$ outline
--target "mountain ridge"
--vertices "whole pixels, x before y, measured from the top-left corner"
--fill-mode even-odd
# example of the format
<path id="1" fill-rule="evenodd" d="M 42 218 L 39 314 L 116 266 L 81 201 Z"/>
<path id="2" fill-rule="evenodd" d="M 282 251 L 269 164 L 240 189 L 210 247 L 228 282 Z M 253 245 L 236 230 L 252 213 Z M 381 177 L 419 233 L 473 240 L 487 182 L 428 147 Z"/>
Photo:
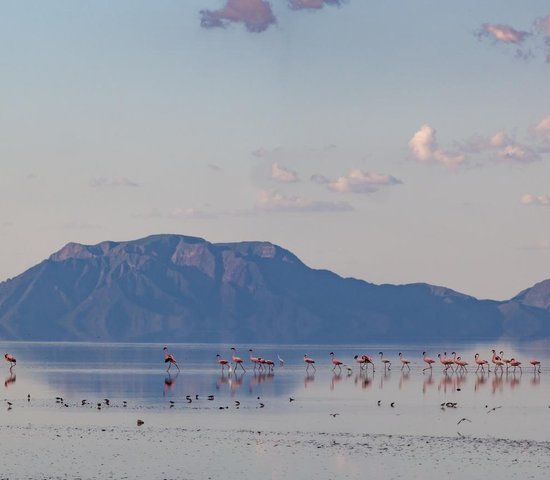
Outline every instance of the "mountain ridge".
<path id="1" fill-rule="evenodd" d="M 0 338 L 33 340 L 178 341 L 321 343 L 330 340 L 341 342 L 377 340 L 408 341 L 480 338 L 485 339 L 509 337 L 524 339 L 550 337 L 550 280 L 536 285 L 536 290 L 527 289 L 508 301 L 480 300 L 445 287 L 425 283 L 376 285 L 360 279 L 342 277 L 330 271 L 311 269 L 291 252 L 268 241 L 249 241 L 230 243 L 211 243 L 202 238 L 180 235 L 158 234 L 131 241 L 105 241 L 91 246 L 70 242 L 38 264 L 19 275 L 0 284 Z"/>

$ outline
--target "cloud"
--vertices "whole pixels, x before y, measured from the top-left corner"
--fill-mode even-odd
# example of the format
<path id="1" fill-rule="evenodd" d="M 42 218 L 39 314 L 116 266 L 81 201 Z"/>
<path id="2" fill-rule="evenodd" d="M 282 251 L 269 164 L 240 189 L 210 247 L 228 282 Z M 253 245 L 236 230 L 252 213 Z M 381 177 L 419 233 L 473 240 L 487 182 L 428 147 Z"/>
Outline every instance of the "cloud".
<path id="1" fill-rule="evenodd" d="M 515 44 L 522 44 L 530 34 L 529 32 L 517 30 L 508 25 L 484 23 L 478 32 L 478 36 L 487 36 L 491 38 L 496 42 L 510 43 Z"/>
<path id="2" fill-rule="evenodd" d="M 364 172 L 359 169 L 353 169 L 346 175 L 333 180 L 320 174 L 316 174 L 311 177 L 312 181 L 319 184 L 326 184 L 330 190 L 342 193 L 349 193 L 368 194 L 378 191 L 380 187 L 401 184 L 402 182 L 396 178 L 390 175 L 384 175 L 376 173 Z"/>
<path id="3" fill-rule="evenodd" d="M 458 167 L 465 161 L 465 155 L 461 153 L 452 154 L 438 148 L 435 129 L 429 125 L 425 124 L 415 133 L 409 142 L 409 146 L 412 154 L 418 161 L 425 163 L 440 163 L 451 169 Z"/>
<path id="4" fill-rule="evenodd" d="M 108 178 L 106 177 L 96 177 L 91 179 L 89 183 L 91 187 L 97 188 L 106 187 L 138 187 L 139 184 L 128 179 L 129 178 L 121 177 Z"/>
<path id="5" fill-rule="evenodd" d="M 305 213 L 322 212 L 340 212 L 353 211 L 353 207 L 346 202 L 336 202 L 314 201 L 295 196 L 286 196 L 274 190 L 262 190 L 257 201 L 256 208 L 263 211 L 274 212 L 301 212 Z"/>
<path id="6" fill-rule="evenodd" d="M 342 6 L 345 0 L 288 0 L 288 5 L 289 3 L 290 8 L 297 10 L 302 9 L 321 9 L 325 5 Z"/>
<path id="7" fill-rule="evenodd" d="M 299 179 L 296 172 L 293 171 L 280 166 L 277 162 L 276 162 L 271 165 L 271 179 L 278 182 L 283 183 L 293 183 L 299 181 Z"/>
<path id="8" fill-rule="evenodd" d="M 500 131 L 490 137 L 477 136 L 469 140 L 463 147 L 463 151 L 477 154 L 487 152 L 493 153 L 495 159 L 502 161 L 509 161 L 517 163 L 531 163 L 541 159 L 540 153 L 534 148 L 516 141 L 503 131 Z"/>
<path id="9" fill-rule="evenodd" d="M 208 164 L 208 167 L 210 170 L 218 172 L 221 171 L 221 167 L 219 165 L 215 164 Z"/>
<path id="10" fill-rule="evenodd" d="M 272 11 L 270 3 L 266 0 L 226 0 L 225 6 L 217 10 L 200 10 L 202 28 L 211 28 L 218 27 L 225 28 L 230 23 L 243 23 L 249 32 L 259 33 L 264 31 L 272 25 L 276 23 L 276 19 Z"/>
<path id="11" fill-rule="evenodd" d="M 550 195 L 543 195 L 525 194 L 520 197 L 519 202 L 524 205 L 543 206 L 550 206 Z"/>
<path id="12" fill-rule="evenodd" d="M 535 133 L 543 137 L 546 141 L 550 142 L 550 115 L 540 121 L 534 128 Z"/>

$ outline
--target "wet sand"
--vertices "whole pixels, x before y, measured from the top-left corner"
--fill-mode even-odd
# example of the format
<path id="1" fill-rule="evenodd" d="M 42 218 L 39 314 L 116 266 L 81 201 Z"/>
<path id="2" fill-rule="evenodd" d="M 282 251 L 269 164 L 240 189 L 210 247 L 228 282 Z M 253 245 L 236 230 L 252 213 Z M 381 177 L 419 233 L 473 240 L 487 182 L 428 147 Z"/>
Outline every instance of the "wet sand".
<path id="1" fill-rule="evenodd" d="M 528 478 L 545 480 L 550 473 L 550 441 L 518 440 L 456 433 L 452 435 L 423 435 L 370 433 L 367 425 L 364 433 L 346 431 L 349 420 L 343 415 L 318 414 L 316 423 L 307 430 L 294 428 L 302 423 L 311 425 L 312 417 L 303 421 L 299 412 L 263 414 L 255 410 L 246 411 L 203 409 L 174 412 L 137 408 L 106 412 L 82 412 L 54 409 L 46 417 L 43 409 L 32 414 L 20 412 L 10 419 L 4 412 L 0 438 L 2 446 L 1 479 L 19 480 L 36 479 L 255 479 L 259 478 L 326 479 L 344 478 L 357 479 L 372 475 L 379 479 L 411 478 L 434 479 L 443 477 L 452 479 L 479 478 L 489 475 L 502 479 Z M 380 421 L 372 418 L 372 428 L 380 428 Z M 136 425 L 138 417 L 146 422 L 141 426 Z"/>

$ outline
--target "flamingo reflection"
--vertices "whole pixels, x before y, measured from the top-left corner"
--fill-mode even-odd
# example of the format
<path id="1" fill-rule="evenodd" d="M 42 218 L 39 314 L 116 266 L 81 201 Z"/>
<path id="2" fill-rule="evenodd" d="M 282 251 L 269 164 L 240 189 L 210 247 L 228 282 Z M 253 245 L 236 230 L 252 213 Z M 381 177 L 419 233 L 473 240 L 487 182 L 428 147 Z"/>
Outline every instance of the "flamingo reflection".
<path id="1" fill-rule="evenodd" d="M 485 384 L 489 376 L 488 372 L 487 374 L 482 370 L 481 374 L 476 374 L 476 381 L 474 387 L 474 391 L 476 391 Z"/>
<path id="2" fill-rule="evenodd" d="M 425 376 L 424 379 L 422 389 L 423 394 L 425 394 L 428 388 L 429 387 L 430 387 L 434 384 L 432 371 L 431 370 L 429 374 L 426 378 Z"/>
<path id="3" fill-rule="evenodd" d="M 10 367 L 10 374 L 5 380 L 4 384 L 5 388 L 7 388 L 16 382 L 16 376 L 12 371 Z"/>
<path id="4" fill-rule="evenodd" d="M 307 388 L 309 384 L 314 382 L 315 378 L 315 373 L 313 372 L 307 372 L 306 370 L 306 374 L 304 377 L 304 388 Z"/>
<path id="5" fill-rule="evenodd" d="M 167 393 L 172 390 L 173 387 L 179 374 L 179 370 L 173 378 L 170 373 L 169 371 L 168 374 L 165 378 L 164 381 L 163 396 L 166 396 Z"/>
<path id="6" fill-rule="evenodd" d="M 342 380 L 342 376 L 341 371 L 337 372 L 334 372 L 332 376 L 331 381 L 330 389 L 333 390 L 334 390 L 335 385 L 338 383 Z"/>
<path id="7" fill-rule="evenodd" d="M 361 388 L 364 389 L 371 387 L 373 382 L 374 376 L 375 375 L 369 375 L 368 371 L 364 371 L 355 376 L 354 380 L 354 384 L 357 385 L 360 381 L 361 383 Z"/>
<path id="8" fill-rule="evenodd" d="M 409 366 L 409 370 L 403 370 L 402 369 L 401 374 L 398 387 L 399 387 L 399 390 L 401 390 L 403 386 L 404 383 L 409 379 L 410 373 L 410 368 Z"/>

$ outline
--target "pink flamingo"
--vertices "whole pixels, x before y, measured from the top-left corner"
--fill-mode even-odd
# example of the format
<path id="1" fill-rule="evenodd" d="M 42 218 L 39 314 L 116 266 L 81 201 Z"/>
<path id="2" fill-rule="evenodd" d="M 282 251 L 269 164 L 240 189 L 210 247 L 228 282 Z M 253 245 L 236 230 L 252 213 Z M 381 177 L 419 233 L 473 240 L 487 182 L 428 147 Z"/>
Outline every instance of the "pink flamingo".
<path id="1" fill-rule="evenodd" d="M 501 359 L 504 363 L 506 366 L 506 370 L 507 372 L 510 366 L 511 360 L 512 359 L 508 359 L 504 358 L 504 351 L 500 351 L 499 355 Z"/>
<path id="2" fill-rule="evenodd" d="M 510 366 L 513 367 L 514 367 L 514 369 L 513 373 L 515 373 L 516 368 L 519 368 L 521 373 L 522 373 L 522 371 L 521 362 L 517 361 L 515 358 L 511 358 L 509 362 Z"/>
<path id="3" fill-rule="evenodd" d="M 479 354 L 480 353 L 476 353 L 474 358 L 477 365 L 476 374 L 479 369 L 481 366 L 481 371 L 484 372 L 484 365 L 487 365 L 488 370 L 490 373 L 490 369 L 488 361 L 481 358 Z"/>
<path id="4" fill-rule="evenodd" d="M 274 366 L 274 362 L 272 360 L 268 359 L 260 358 L 261 366 L 266 365 L 266 367 L 269 371 L 273 371 Z"/>
<path id="5" fill-rule="evenodd" d="M 402 369 L 406 366 L 410 371 L 410 361 L 405 358 L 401 352 L 399 352 L 400 361 L 402 365 L 401 369 Z"/>
<path id="6" fill-rule="evenodd" d="M 223 374 L 225 366 L 226 366 L 229 364 L 228 360 L 221 358 L 221 355 L 219 354 L 216 355 L 217 359 L 217 363 L 220 365 L 221 365 L 222 374 Z"/>
<path id="7" fill-rule="evenodd" d="M 254 365 L 254 370 L 256 370 L 256 366 L 260 366 L 259 367 L 261 370 L 262 366 L 261 358 L 252 355 L 253 350 L 251 349 L 249 349 L 250 355 L 250 360 Z"/>
<path id="8" fill-rule="evenodd" d="M 12 355 L 8 353 L 7 352 L 4 356 L 5 360 L 10 363 L 10 368 L 16 365 L 16 358 Z"/>
<path id="9" fill-rule="evenodd" d="M 384 352 L 379 352 L 380 358 L 381 356 L 381 361 L 384 365 L 384 369 L 386 370 L 386 367 L 389 371 L 391 368 L 391 361 L 388 359 L 384 358 L 383 353 Z"/>
<path id="10" fill-rule="evenodd" d="M 366 357 L 365 355 L 358 356 L 360 355 L 355 355 L 354 357 L 355 361 L 359 364 L 361 371 L 367 362 Z"/>
<path id="11" fill-rule="evenodd" d="M 180 369 L 174 356 L 173 355 L 168 353 L 168 348 L 165 346 L 163 349 L 165 353 L 165 357 L 164 361 L 169 364 L 167 371 L 169 371 L 172 365 L 175 365 L 179 372 Z"/>
<path id="12" fill-rule="evenodd" d="M 330 352 L 331 362 L 333 365 L 333 372 L 337 366 L 341 372 L 341 365 L 344 363 L 335 357 L 333 352 Z"/>
<path id="13" fill-rule="evenodd" d="M 423 357 L 423 361 L 428 365 L 427 367 L 423 369 L 423 372 L 428 369 L 432 370 L 432 364 L 436 362 L 435 361 L 433 358 L 426 356 L 426 352 L 424 352 L 422 353 Z"/>
<path id="14" fill-rule="evenodd" d="M 500 366 L 501 373 L 503 373 L 503 369 L 504 363 L 500 356 L 496 355 L 496 352 L 493 348 L 492 352 L 492 356 L 491 361 L 495 366 L 494 370 L 496 373 L 496 371 Z"/>
<path id="15" fill-rule="evenodd" d="M 534 366 L 534 372 L 536 373 L 540 373 L 541 362 L 540 361 L 536 359 L 531 359 L 529 363 Z M 538 366 L 538 371 L 537 369 Z"/>
<path id="16" fill-rule="evenodd" d="M 236 370 L 239 365 L 242 368 L 243 372 L 247 372 L 246 371 L 243 365 L 243 359 L 235 355 L 236 351 L 236 348 L 234 347 L 231 348 L 232 352 L 232 360 L 235 365 L 234 369 Z"/>
<path id="17" fill-rule="evenodd" d="M 314 370 L 316 370 L 315 365 L 315 360 L 314 360 L 306 354 L 304 356 L 304 361 L 306 364 L 306 371 L 308 371 L 309 367 L 312 366 Z"/>
<path id="18" fill-rule="evenodd" d="M 447 356 L 446 352 L 444 352 L 444 356 L 441 356 L 441 354 L 438 354 L 438 358 L 439 358 L 441 364 L 445 367 L 443 371 L 444 371 L 445 374 L 450 367 L 451 367 L 454 362 L 454 360 L 448 357 Z"/>
<path id="19" fill-rule="evenodd" d="M 458 367 L 456 369 L 467 373 L 467 368 L 468 362 L 464 361 L 460 356 L 456 358 L 455 362 Z"/>

